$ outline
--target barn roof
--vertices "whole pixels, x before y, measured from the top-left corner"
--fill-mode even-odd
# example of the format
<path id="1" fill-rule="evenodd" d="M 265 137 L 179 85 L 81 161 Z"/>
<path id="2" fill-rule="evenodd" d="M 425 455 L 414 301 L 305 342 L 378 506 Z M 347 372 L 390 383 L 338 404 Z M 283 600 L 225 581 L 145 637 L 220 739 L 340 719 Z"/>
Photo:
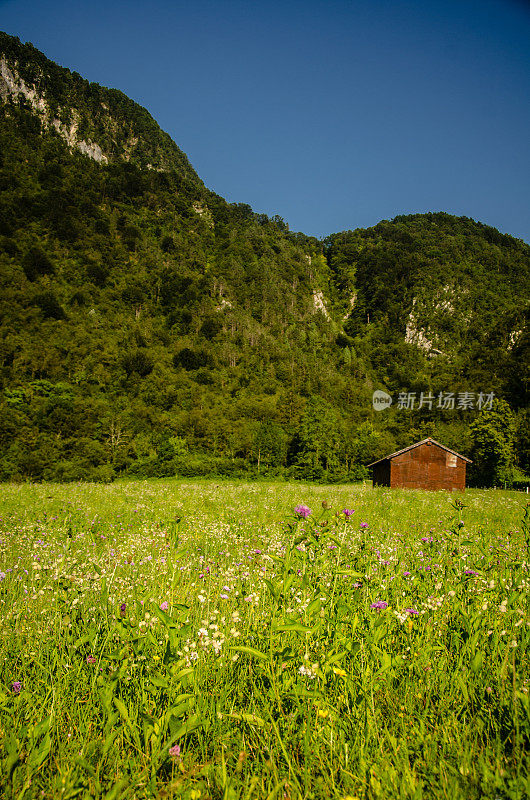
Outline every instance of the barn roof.
<path id="1" fill-rule="evenodd" d="M 407 447 L 395 452 L 368 465 L 369 468 L 383 461 L 389 460 L 399 455 L 424 444 L 430 444 L 435 445 L 448 452 L 454 455 L 468 463 L 472 463 L 471 459 L 459 454 L 430 437 L 429 437 Z"/>

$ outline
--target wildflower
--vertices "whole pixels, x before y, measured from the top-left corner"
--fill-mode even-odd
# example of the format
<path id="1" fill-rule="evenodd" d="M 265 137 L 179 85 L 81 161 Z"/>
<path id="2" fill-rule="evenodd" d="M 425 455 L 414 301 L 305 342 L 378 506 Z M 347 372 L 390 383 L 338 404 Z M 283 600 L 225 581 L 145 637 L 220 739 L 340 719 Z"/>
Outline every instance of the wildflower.
<path id="1" fill-rule="evenodd" d="M 419 615 L 420 612 L 414 609 L 410 608 L 405 608 L 407 609 L 404 609 L 403 613 L 406 613 L 410 615 Z"/>
<path id="2" fill-rule="evenodd" d="M 96 663 L 96 659 L 94 656 L 90 655 L 88 657 L 87 655 L 86 662 L 88 664 L 92 664 Z"/>
<path id="3" fill-rule="evenodd" d="M 388 603 L 384 601 L 380 600 L 371 604 L 370 608 L 374 609 L 378 611 L 386 609 L 388 607 Z"/>
<path id="4" fill-rule="evenodd" d="M 22 687 L 22 683 L 19 681 L 14 681 L 12 684 L 12 690 L 14 694 L 19 694 L 20 692 Z"/>
<path id="5" fill-rule="evenodd" d="M 368 527 L 368 523 L 364 522 L 362 522 L 361 521 L 360 526 L 362 529 L 366 529 Z"/>
<path id="6" fill-rule="evenodd" d="M 304 656 L 304 660 L 306 663 L 299 667 L 298 671 L 300 675 L 304 675 L 310 680 L 314 681 L 317 676 L 317 670 L 319 666 L 318 660 L 314 664 L 310 664 L 306 656 Z"/>
<path id="7" fill-rule="evenodd" d="M 342 512 L 345 516 L 347 519 L 354 514 L 354 510 L 352 509 L 343 509 Z"/>
<path id="8" fill-rule="evenodd" d="M 160 610 L 164 611 L 165 612 L 169 610 L 169 605 L 168 601 L 163 601 L 160 605 Z"/>
<path id="9" fill-rule="evenodd" d="M 338 676 L 341 677 L 346 677 L 347 675 L 346 671 L 340 668 L 336 667 L 333 668 L 333 673 Z"/>
<path id="10" fill-rule="evenodd" d="M 122 603 L 120 606 L 120 615 L 123 617 L 125 615 L 126 609 L 126 603 Z"/>
<path id="11" fill-rule="evenodd" d="M 297 515 L 301 518 L 306 519 L 311 515 L 312 511 L 307 506 L 303 505 L 297 505 L 294 510 Z"/>
<path id="12" fill-rule="evenodd" d="M 176 744 L 169 749 L 169 755 L 173 758 L 180 760 L 181 758 L 181 750 L 180 745 Z"/>

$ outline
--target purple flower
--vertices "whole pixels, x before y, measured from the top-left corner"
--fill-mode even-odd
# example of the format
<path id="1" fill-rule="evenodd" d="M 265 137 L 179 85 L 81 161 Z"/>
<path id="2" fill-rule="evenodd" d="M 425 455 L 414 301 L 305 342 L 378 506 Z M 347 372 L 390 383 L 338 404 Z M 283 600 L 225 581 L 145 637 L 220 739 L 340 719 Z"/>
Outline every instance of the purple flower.
<path id="1" fill-rule="evenodd" d="M 471 570 L 465 570 L 464 574 L 469 575 L 473 575 L 478 576 L 479 574 L 478 572 Z"/>
<path id="2" fill-rule="evenodd" d="M 169 610 L 169 605 L 168 601 L 163 601 L 160 605 L 160 610 L 164 611 L 165 612 Z"/>
<path id="3" fill-rule="evenodd" d="M 120 606 L 120 615 L 123 616 L 125 615 L 126 609 L 126 603 L 122 603 Z"/>
<path id="4" fill-rule="evenodd" d="M 360 526 L 362 529 L 366 529 L 368 527 L 368 523 L 364 522 L 362 522 L 361 521 Z"/>
<path id="5" fill-rule="evenodd" d="M 303 505 L 297 505 L 294 510 L 297 515 L 301 518 L 306 519 L 311 515 L 312 511 L 307 506 Z"/>
<path id="6" fill-rule="evenodd" d="M 181 751 L 180 747 L 177 743 L 169 749 L 169 755 L 173 758 L 180 760 L 181 758 Z"/>
<path id="7" fill-rule="evenodd" d="M 404 608 L 404 613 L 408 613 L 410 615 L 419 615 L 419 611 L 416 610 L 411 608 L 406 608 L 405 610 Z"/>
<path id="8" fill-rule="evenodd" d="M 343 509 L 342 512 L 345 516 L 347 519 L 354 514 L 354 509 Z"/>
<path id="9" fill-rule="evenodd" d="M 406 571 L 404 572 L 403 573 L 403 577 L 407 577 L 411 575 L 411 573 L 407 571 Z"/>
<path id="10" fill-rule="evenodd" d="M 14 694 L 19 694 L 22 688 L 22 683 L 19 681 L 14 681 L 12 684 L 12 690 Z"/>
<path id="11" fill-rule="evenodd" d="M 388 607 L 388 603 L 384 601 L 380 600 L 371 604 L 370 608 L 374 609 L 378 611 L 384 610 Z"/>
<path id="12" fill-rule="evenodd" d="M 94 656 L 90 655 L 86 658 L 86 663 L 88 664 L 92 664 L 96 663 L 96 659 Z"/>

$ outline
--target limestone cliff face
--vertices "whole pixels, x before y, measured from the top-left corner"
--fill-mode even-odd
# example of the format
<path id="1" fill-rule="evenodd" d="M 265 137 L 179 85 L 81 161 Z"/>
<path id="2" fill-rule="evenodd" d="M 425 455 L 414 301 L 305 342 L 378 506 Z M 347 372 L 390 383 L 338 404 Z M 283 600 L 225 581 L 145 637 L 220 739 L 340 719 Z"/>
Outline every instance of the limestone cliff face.
<path id="1" fill-rule="evenodd" d="M 74 108 L 71 112 L 72 121 L 68 126 L 52 113 L 45 96 L 39 94 L 35 87 L 27 84 L 19 74 L 15 65 L 10 65 L 4 57 L 0 61 L 0 97 L 4 104 L 15 103 L 26 102 L 40 119 L 44 129 L 53 127 L 72 149 L 76 148 L 89 157 L 100 163 L 108 163 L 109 159 L 103 152 L 98 143 L 83 139 L 78 134 L 80 115 Z"/>
<path id="2" fill-rule="evenodd" d="M 78 150 L 99 163 L 106 164 L 118 161 L 125 161 L 145 169 L 177 172 L 185 179 L 202 184 L 185 155 L 167 134 L 162 131 L 148 112 L 122 93 L 87 81 L 77 74 L 55 64 L 30 44 L 23 44 L 16 38 L 0 32 L 0 106 L 7 115 L 16 107 L 31 111 L 40 121 L 43 131 L 54 129 L 67 143 L 72 150 Z"/>

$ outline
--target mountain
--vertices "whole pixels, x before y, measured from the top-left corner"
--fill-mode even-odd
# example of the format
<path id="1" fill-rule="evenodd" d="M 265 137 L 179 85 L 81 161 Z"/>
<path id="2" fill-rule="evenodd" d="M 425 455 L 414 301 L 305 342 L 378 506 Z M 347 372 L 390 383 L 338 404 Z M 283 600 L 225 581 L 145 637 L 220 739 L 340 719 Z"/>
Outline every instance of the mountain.
<path id="1" fill-rule="evenodd" d="M 202 184 L 185 155 L 165 132 L 161 130 L 148 112 L 121 92 L 85 80 L 79 75 L 52 62 L 29 43 L 23 44 L 16 38 L 0 32 L 0 98 L 4 105 L 4 112 L 9 114 L 11 105 L 30 111 L 40 122 L 42 131 L 55 130 L 71 149 L 76 149 L 101 164 L 121 162 L 133 164 L 141 168 L 163 171 L 176 171 L 187 179 Z"/>
<path id="2" fill-rule="evenodd" d="M 380 352 L 386 353 L 385 343 L 393 342 L 401 349 L 400 362 L 407 363 L 407 353 L 418 361 L 418 384 L 426 380 L 438 392 L 450 378 L 461 389 L 467 385 L 487 387 L 498 395 L 507 395 L 516 408 L 527 405 L 530 399 L 528 333 L 528 318 L 530 295 L 529 246 L 523 242 L 469 218 L 430 213 L 396 217 L 392 222 L 384 221 L 370 229 L 344 232 L 330 236 L 326 242 L 325 252 L 336 283 L 356 300 L 343 329 L 352 337 L 366 332 L 369 319 L 373 330 L 372 341 Z M 393 358 L 379 364 L 378 375 L 390 388 L 396 390 L 407 380 Z"/>
<path id="3" fill-rule="evenodd" d="M 119 92 L 93 84 L 50 61 L 30 45 L 0 33 L 0 479 L 109 480 L 118 475 L 278 474 L 320 480 L 344 480 L 365 474 L 364 464 L 428 434 L 465 454 L 471 447 L 469 410 L 392 409 L 374 414 L 371 398 L 376 387 L 392 393 L 490 392 L 509 401 L 518 421 L 520 465 L 527 469 L 530 420 L 528 415 L 530 246 L 481 223 L 440 213 L 397 217 L 370 228 L 337 233 L 322 241 L 290 230 L 283 220 L 254 212 L 247 204 L 231 204 L 207 189 L 185 156 L 146 111 Z"/>

